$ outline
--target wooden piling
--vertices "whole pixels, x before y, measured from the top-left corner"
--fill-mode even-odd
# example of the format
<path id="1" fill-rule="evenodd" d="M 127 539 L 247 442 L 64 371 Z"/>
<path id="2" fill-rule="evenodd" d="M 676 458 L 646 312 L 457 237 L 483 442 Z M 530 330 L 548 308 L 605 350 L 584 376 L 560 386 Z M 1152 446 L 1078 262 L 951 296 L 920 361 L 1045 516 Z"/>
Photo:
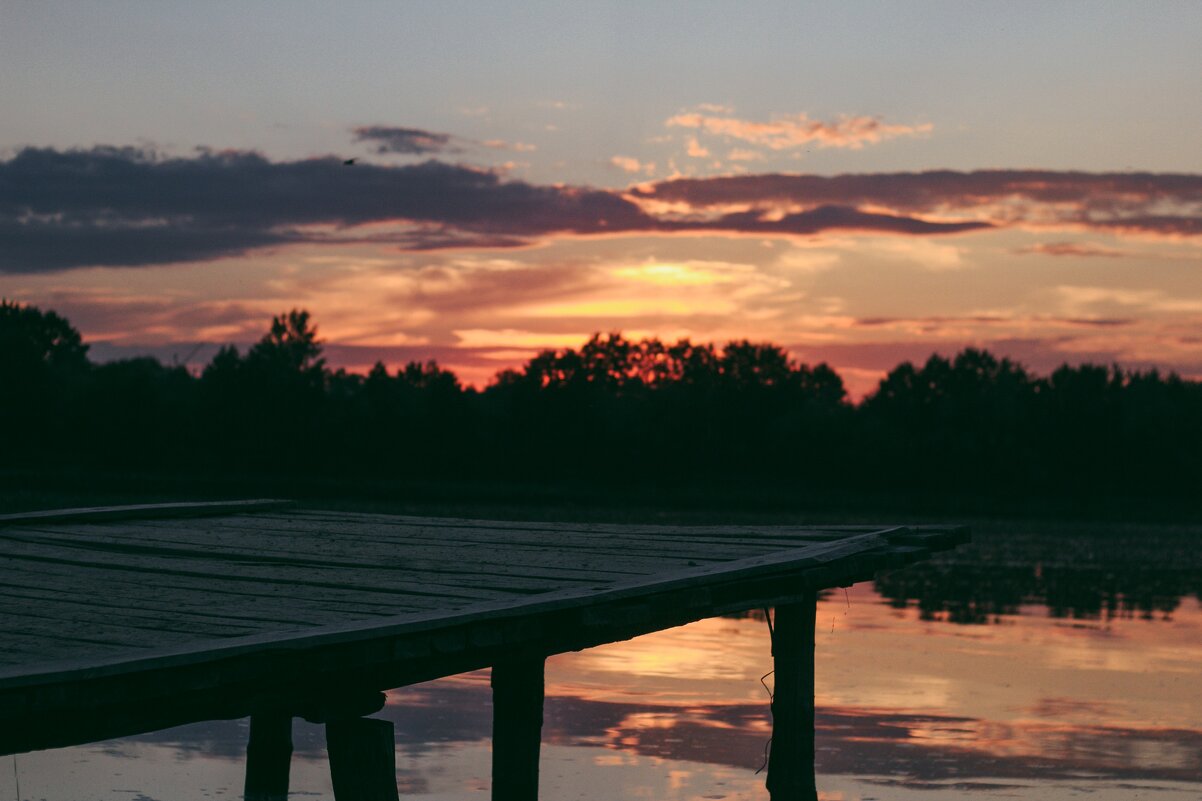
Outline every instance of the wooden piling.
<path id="1" fill-rule="evenodd" d="M 244 794 L 245 801 L 287 801 L 289 787 L 290 762 L 292 751 L 292 717 L 285 713 L 264 713 L 251 716 L 247 749 Z"/>
<path id="2" fill-rule="evenodd" d="M 391 721 L 372 718 L 341 718 L 326 722 L 326 741 L 335 801 L 399 801 L 396 778 L 394 727 Z"/>
<path id="3" fill-rule="evenodd" d="M 774 692 L 772 704 L 773 730 L 767 779 L 767 785 L 772 801 L 817 801 L 814 767 L 815 719 L 814 696 L 814 664 L 816 593 L 811 593 L 800 602 L 777 606 L 775 610 L 772 645 L 774 661 Z"/>
<path id="4" fill-rule="evenodd" d="M 544 696 L 544 660 L 541 656 L 501 661 L 492 667 L 491 680 L 494 708 L 492 754 L 492 801 L 538 801 L 539 764 Z"/>

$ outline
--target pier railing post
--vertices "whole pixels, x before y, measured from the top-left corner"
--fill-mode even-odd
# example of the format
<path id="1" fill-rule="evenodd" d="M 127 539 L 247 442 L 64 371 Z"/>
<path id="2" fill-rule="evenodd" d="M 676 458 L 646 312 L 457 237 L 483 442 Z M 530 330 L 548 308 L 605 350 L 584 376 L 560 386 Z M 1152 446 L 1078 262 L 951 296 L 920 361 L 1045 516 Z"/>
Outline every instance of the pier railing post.
<path id="1" fill-rule="evenodd" d="M 493 692 L 492 801 L 537 801 L 544 694 L 544 660 L 541 656 L 500 661 L 492 667 L 491 682 Z"/>
<path id="2" fill-rule="evenodd" d="M 772 646 L 774 661 L 774 691 L 772 703 L 773 730 L 767 779 L 767 785 L 772 801 L 817 801 L 814 767 L 815 719 L 814 696 L 814 661 L 816 593 L 812 593 L 805 600 L 775 607 Z"/>
<path id="3" fill-rule="evenodd" d="M 251 716 L 247 750 L 244 801 L 287 801 L 292 750 L 292 716 L 285 713 L 264 713 Z"/>

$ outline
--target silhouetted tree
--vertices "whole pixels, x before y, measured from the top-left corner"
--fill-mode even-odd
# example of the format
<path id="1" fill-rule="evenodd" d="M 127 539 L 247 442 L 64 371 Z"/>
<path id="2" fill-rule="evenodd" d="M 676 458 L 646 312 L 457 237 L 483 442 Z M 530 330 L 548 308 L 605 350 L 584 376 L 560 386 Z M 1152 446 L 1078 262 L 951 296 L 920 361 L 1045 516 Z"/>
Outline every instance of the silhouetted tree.
<path id="1" fill-rule="evenodd" d="M 205 420 L 210 434 L 210 460 L 234 457 L 242 465 L 258 468 L 268 467 L 285 471 L 307 471 L 326 454 L 330 427 L 324 417 L 328 375 L 315 328 L 307 311 L 295 310 L 273 317 L 268 332 L 242 357 L 234 346 L 222 347 L 202 375 Z"/>
<path id="2" fill-rule="evenodd" d="M 951 360 L 933 354 L 920 369 L 907 361 L 889 372 L 876 390 L 860 405 L 864 424 L 861 436 L 874 445 L 883 458 L 877 463 L 879 481 L 897 472 L 905 485 L 928 483 L 933 486 L 981 487 L 983 482 L 1024 485 L 1035 423 L 1033 402 L 1039 387 L 1021 366 L 978 349 L 967 348 Z M 909 464 L 911 471 L 898 471 L 898 464 Z"/>
<path id="3" fill-rule="evenodd" d="M 127 468 L 164 465 L 187 466 L 194 457 L 202 432 L 197 426 L 195 380 L 183 366 L 166 367 L 150 356 L 110 362 L 94 366 L 72 400 L 73 418 L 79 425 L 80 439 L 87 443 L 89 462 L 98 466 L 116 466 Z"/>
<path id="4" fill-rule="evenodd" d="M 5 447 L 0 448 L 0 462 L 21 463 L 31 458 L 53 459 L 53 451 L 66 445 L 64 439 L 70 439 L 74 426 L 65 418 L 66 402 L 90 367 L 87 357 L 88 346 L 84 344 L 78 331 L 53 311 L 45 312 L 31 306 L 0 300 L 0 418 L 6 421 Z"/>
<path id="5" fill-rule="evenodd" d="M 316 327 L 310 324 L 310 314 L 306 311 L 294 309 L 287 313 L 273 317 L 268 333 L 251 348 L 245 359 L 246 368 L 250 371 L 297 388 L 302 387 L 318 390 L 323 387 L 326 373 L 321 344 L 317 337 Z"/>
<path id="6" fill-rule="evenodd" d="M 84 344 L 78 331 L 53 311 L 43 312 L 35 307 L 0 299 L 0 367 L 6 377 L 25 378 L 43 370 L 78 371 L 88 368 L 87 352 L 89 347 Z"/>
<path id="7" fill-rule="evenodd" d="M 407 363 L 393 373 L 379 362 L 365 375 L 328 368 L 310 314 L 296 309 L 272 318 L 266 334 L 243 354 L 232 345 L 221 348 L 198 377 L 145 357 L 92 366 L 79 333 L 55 313 L 0 301 L 0 411 L 10 423 L 0 458 L 6 465 L 52 463 L 143 468 L 166 466 L 337 475 L 365 473 L 447 480 L 469 476 L 554 480 L 680 482 L 702 487 L 770 480 L 847 490 L 929 491 L 943 495 L 981 494 L 1102 496 L 1123 493 L 1193 497 L 1202 476 L 1202 384 L 1173 375 L 1093 365 L 1062 366 L 1046 377 L 1035 377 L 1019 364 L 977 348 L 896 366 L 859 405 L 850 404 L 841 377 L 827 365 L 798 364 L 778 345 L 737 340 L 722 346 L 597 333 L 579 347 L 540 351 L 519 369 L 502 370 L 482 393 L 462 386 L 455 374 L 432 361 Z"/>

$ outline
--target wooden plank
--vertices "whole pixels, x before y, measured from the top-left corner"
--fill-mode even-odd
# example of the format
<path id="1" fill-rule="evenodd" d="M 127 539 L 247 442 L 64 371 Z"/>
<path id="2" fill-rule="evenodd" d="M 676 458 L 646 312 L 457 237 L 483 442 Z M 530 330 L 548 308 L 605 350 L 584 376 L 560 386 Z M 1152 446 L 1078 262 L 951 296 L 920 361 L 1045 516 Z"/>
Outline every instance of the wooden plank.
<path id="1" fill-rule="evenodd" d="M 324 559 L 274 556 L 267 551 L 204 550 L 179 547 L 142 547 L 73 539 L 31 536 L 18 539 L 21 543 L 62 549 L 52 556 L 70 561 L 76 559 L 79 553 L 111 555 L 121 563 L 132 564 L 134 560 L 125 558 L 125 554 L 138 554 L 137 564 L 149 570 L 173 570 L 183 562 L 195 569 L 209 569 L 214 576 L 234 570 L 240 574 L 257 569 L 277 577 L 298 575 L 321 576 L 334 580 L 353 575 L 362 580 L 390 586 L 406 582 L 433 588 L 450 588 L 449 592 L 474 588 L 512 592 L 534 593 L 561 586 L 647 574 L 653 570 L 615 572 L 582 568 L 569 572 L 550 564 L 529 566 L 479 565 L 469 557 L 434 559 L 417 557 L 406 560 L 403 554 L 377 559 L 350 560 L 331 557 Z"/>
<path id="2" fill-rule="evenodd" d="M 30 528 L 25 527 L 2 534 L 0 538 L 41 544 L 168 557 L 187 556 L 210 558 L 217 563 L 229 561 L 360 569 L 390 569 L 477 577 L 506 576 L 523 579 L 591 580 L 648 574 L 668 563 L 684 566 L 690 561 L 716 561 L 720 559 L 681 554 L 680 549 L 669 555 L 637 561 L 624 556 L 621 548 L 589 555 L 553 553 L 544 548 L 527 547 L 499 549 L 493 546 L 449 547 L 439 542 L 415 547 L 409 543 L 376 546 L 349 539 L 318 542 L 312 537 L 298 538 L 284 535 L 238 534 L 235 530 L 178 532 L 174 539 L 150 538 L 127 531 L 111 532 Z M 744 549 L 742 553 L 723 554 L 723 559 L 755 553 L 759 549 Z"/>
<path id="3" fill-rule="evenodd" d="M 506 530 L 535 530 L 574 535 L 606 534 L 648 536 L 652 538 L 716 539 L 746 541 L 758 538 L 824 541 L 843 538 L 851 534 L 868 534 L 885 530 L 905 528 L 911 534 L 936 533 L 955 536 L 964 542 L 969 528 L 955 524 L 924 524 L 920 526 L 901 526 L 897 523 L 849 524 L 764 524 L 659 524 L 498 521 L 469 520 L 465 518 L 367 514 L 363 512 L 334 512 L 310 510 L 294 510 L 285 514 L 266 512 L 254 517 L 299 522 L 320 520 L 353 524 L 378 523 L 400 528 L 418 527 L 482 528 L 495 532 Z"/>
<path id="4" fill-rule="evenodd" d="M 32 665 L 36 665 L 45 661 L 39 656 L 45 653 L 46 637 L 39 634 L 31 634 L 16 630 L 6 630 L 3 635 L 4 648 L 0 650 L 0 663 L 7 663 L 11 666 L 0 670 L 13 674 L 18 674 Z M 104 658 L 117 658 L 126 652 L 121 646 L 89 639 L 81 642 L 66 635 L 61 639 L 65 642 L 78 643 L 86 647 L 91 651 L 104 652 Z"/>
<path id="5" fill-rule="evenodd" d="M 255 499 L 249 500 L 147 504 L 34 511 L 0 515 L 0 526 L 37 522 L 43 523 L 65 521 L 104 521 L 146 518 L 191 517 L 217 516 L 280 509 L 291 506 L 294 501 L 277 499 Z"/>
<path id="6" fill-rule="evenodd" d="M 131 626 L 141 623 L 157 628 L 161 626 L 177 631 L 208 632 L 215 636 L 241 636 L 228 633 L 238 630 L 243 634 L 267 630 L 300 630 L 353 619 L 368 620 L 392 617 L 409 612 L 423 611 L 433 607 L 390 607 L 384 610 L 377 606 L 331 612 L 318 608 L 297 610 L 285 604 L 277 608 L 291 617 L 274 616 L 258 609 L 249 614 L 244 602 L 227 606 L 192 602 L 188 599 L 177 599 L 173 606 L 168 598 L 127 597 L 121 602 L 112 602 L 84 593 L 71 597 L 56 589 L 11 582 L 0 588 L 0 635 L 9 628 L 4 615 L 29 615 L 77 621 L 96 620 L 100 622 L 129 621 Z"/>
<path id="7" fill-rule="evenodd" d="M 52 546 L 10 540 L 4 548 L 8 559 L 33 561 L 86 568 L 96 564 L 133 573 L 187 576 L 202 578 L 219 574 L 226 580 L 253 583 L 275 583 L 296 587 L 353 588 L 357 591 L 399 596 L 431 596 L 444 598 L 487 599 L 541 591 L 542 585 L 509 583 L 502 587 L 500 578 L 486 586 L 470 587 L 457 584 L 441 584 L 426 580 L 406 584 L 404 575 L 388 577 L 388 569 L 327 571 L 316 565 L 296 565 L 277 563 L 267 565 L 229 561 L 218 566 L 200 556 L 165 559 L 88 549 L 70 553 Z M 408 578 L 422 578 L 411 574 Z"/>
<path id="8" fill-rule="evenodd" d="M 232 620 L 215 616 L 200 617 L 182 610 L 169 610 L 149 611 L 144 607 L 133 605 L 119 607 L 109 604 L 93 604 L 85 599 L 75 600 L 56 597 L 52 594 L 5 586 L 0 588 L 0 618 L 5 621 L 0 627 L 0 632 L 8 629 L 12 621 L 22 618 L 33 618 L 80 623 L 95 623 L 99 625 L 117 625 L 126 628 L 194 634 L 207 637 L 243 636 L 276 627 L 284 627 L 280 623 L 255 625 L 245 620 Z M 295 629 L 308 628 L 306 624 L 297 624 L 290 627 Z"/>
<path id="9" fill-rule="evenodd" d="M 783 534 L 803 535 L 807 533 L 834 531 L 859 534 L 897 526 L 889 524 L 846 526 L 759 524 L 628 524 L 557 521 L 522 521 L 484 520 L 464 518 L 341 512 L 298 509 L 286 513 L 268 512 L 257 517 L 296 521 L 304 520 L 355 523 L 375 523 L 391 526 L 407 526 L 422 525 L 461 528 L 482 528 L 490 530 L 536 530 L 585 534 L 605 533 L 616 534 L 667 534 L 674 533 L 690 535 L 702 534 L 739 536 L 771 530 Z"/>
<path id="10" fill-rule="evenodd" d="M 78 592 L 68 596 L 73 587 L 57 587 L 11 579 L 0 590 L 0 598 L 25 599 L 31 602 L 61 605 L 63 615 L 71 615 L 76 608 L 85 607 L 101 611 L 105 614 L 170 617 L 199 622 L 209 621 L 262 628 L 280 627 L 301 628 L 329 623 L 334 616 L 323 605 L 320 609 L 324 614 L 309 613 L 292 605 L 279 604 L 278 608 L 289 616 L 275 616 L 258 607 L 250 613 L 243 596 L 223 604 L 214 603 L 212 595 L 196 593 L 192 598 L 147 591 L 132 583 L 127 591 L 121 591 L 119 601 L 106 600 L 107 596 L 98 597 L 93 593 Z M 361 616 L 365 618 L 390 616 L 429 607 L 392 606 L 384 608 L 375 605 L 335 609 L 337 617 Z M 112 592 L 118 589 L 106 583 L 105 587 Z"/>
<path id="11" fill-rule="evenodd" d="M 962 525 L 948 524 L 905 526 L 894 524 L 842 524 L 792 525 L 769 524 L 679 525 L 649 524 L 645 525 L 499 521 L 486 521 L 451 518 L 436 518 L 359 513 L 336 513 L 307 510 L 298 510 L 287 515 L 270 512 L 255 516 L 264 519 L 280 519 L 298 522 L 321 519 L 357 525 L 370 522 L 394 527 L 433 526 L 484 528 L 491 532 L 514 530 L 541 531 L 574 536 L 603 533 L 621 536 L 628 535 L 671 541 L 675 540 L 702 541 L 706 540 L 748 542 L 830 541 L 850 535 L 905 528 L 910 536 L 938 534 L 955 544 L 968 542 L 968 528 Z"/>
<path id="12" fill-rule="evenodd" d="M 220 576 L 194 577 L 120 570 L 94 565 L 82 570 L 79 566 L 0 559 L 6 578 L 16 581 L 39 581 L 52 590 L 89 597 L 105 593 L 108 589 L 130 598 L 132 602 L 163 602 L 184 607 L 196 605 L 206 608 L 314 610 L 331 613 L 345 612 L 357 614 L 372 610 L 397 614 L 424 609 L 445 608 L 448 600 L 430 596 L 395 597 L 359 591 L 355 588 L 303 588 L 296 590 L 285 584 L 258 584 L 229 580 Z M 279 622 L 290 622 L 291 618 L 283 617 Z"/>
<path id="13" fill-rule="evenodd" d="M 684 545 L 699 555 L 717 558 L 735 558 L 746 553 L 746 548 L 760 548 L 765 551 L 804 544 L 810 541 L 774 540 L 758 542 L 712 542 L 680 540 L 661 541 L 649 536 L 628 537 L 596 534 L 585 535 L 516 529 L 494 531 L 477 527 L 454 528 L 446 527 L 408 527 L 400 528 L 366 527 L 353 524 L 290 524 L 284 521 L 249 516 L 244 518 L 221 518 L 201 524 L 190 522 L 154 521 L 154 529 L 187 528 L 200 532 L 223 528 L 232 531 L 272 531 L 294 537 L 305 534 L 327 541 L 343 540 L 360 543 L 373 542 L 385 545 L 409 547 L 420 544 L 449 549 L 481 545 L 499 548 L 527 547 L 540 549 L 553 548 L 566 552 L 592 553 L 596 555 L 657 558 L 672 557 Z M 814 542 L 828 541 L 839 538 L 817 537 Z"/>
<path id="14" fill-rule="evenodd" d="M 331 524 L 290 527 L 283 522 L 247 517 L 244 524 L 240 519 L 224 518 L 201 522 L 154 521 L 129 524 L 123 534 L 132 537 L 140 530 L 155 532 L 154 537 L 166 541 L 187 541 L 189 537 L 250 537 L 267 543 L 274 538 L 284 538 L 316 547 L 346 547 L 348 543 L 362 547 L 376 545 L 388 548 L 426 546 L 452 551 L 484 546 L 492 548 L 553 548 L 587 551 L 591 550 L 606 554 L 647 554 L 651 559 L 678 553 L 682 545 L 702 555 L 710 554 L 716 558 L 724 558 L 745 553 L 747 548 L 778 549 L 783 545 L 799 545 L 809 541 L 782 540 L 735 542 L 717 542 L 677 540 L 661 541 L 648 537 L 623 537 L 616 535 L 573 535 L 515 530 L 496 532 L 474 528 L 462 529 L 415 527 L 389 529 Z M 79 535 L 87 533 L 86 528 L 74 527 L 70 531 Z M 813 542 L 827 541 L 824 537 Z"/>
<path id="15" fill-rule="evenodd" d="M 576 542 L 602 537 L 648 542 L 663 541 L 711 542 L 715 545 L 739 545 L 761 538 L 777 543 L 783 541 L 825 541 L 847 537 L 848 531 L 828 531 L 809 526 L 708 526 L 616 525 L 463 520 L 450 518 L 391 517 L 379 520 L 328 518 L 301 512 L 289 515 L 267 513 L 228 519 L 229 524 L 255 526 L 270 520 L 290 531 L 316 530 L 403 536 L 422 531 L 453 531 L 459 536 L 472 532 L 494 539 L 506 541 L 515 536 L 536 534 Z M 849 533 L 867 533 L 891 526 L 876 526 Z"/>
<path id="16" fill-rule="evenodd" d="M 228 571 L 225 577 L 252 582 L 268 582 L 301 587 L 345 587 L 364 592 L 387 593 L 392 595 L 475 600 L 515 595 L 533 595 L 569 586 L 583 586 L 614 578 L 627 579 L 631 574 L 590 575 L 547 577 L 527 574 L 446 569 L 412 569 L 405 565 L 384 565 L 368 568 L 348 569 L 344 566 L 298 565 L 260 564 L 250 560 L 238 560 L 235 565 L 189 560 L 184 568 L 171 561 L 160 562 L 153 559 L 140 559 L 134 569 L 143 574 L 187 575 L 200 576 L 208 566 L 212 575 Z M 64 553 L 36 551 L 14 555 L 10 558 L 64 564 L 75 564 L 90 558 L 105 560 L 106 552 Z M 128 564 L 126 560 L 112 559 L 104 562 L 110 566 Z"/>
<path id="17" fill-rule="evenodd" d="M 145 653 L 172 646 L 185 647 L 191 644 L 217 641 L 211 637 L 202 637 L 185 632 L 157 631 L 152 635 L 138 627 L 131 625 L 88 623 L 52 618 L 35 613 L 23 613 L 19 615 L 9 613 L 5 622 L 5 636 L 14 634 L 40 638 L 51 647 L 60 647 L 61 643 L 74 643 L 69 653 L 82 653 L 93 650 L 92 646 L 118 646 L 132 653 Z M 235 641 L 239 638 L 228 638 Z"/>

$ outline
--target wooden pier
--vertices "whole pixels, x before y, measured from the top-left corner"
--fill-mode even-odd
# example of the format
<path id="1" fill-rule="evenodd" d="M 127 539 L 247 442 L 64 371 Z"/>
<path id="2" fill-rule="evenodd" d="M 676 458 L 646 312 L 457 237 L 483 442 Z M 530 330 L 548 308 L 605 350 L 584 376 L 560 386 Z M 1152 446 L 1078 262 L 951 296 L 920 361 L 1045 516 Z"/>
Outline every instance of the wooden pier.
<path id="1" fill-rule="evenodd" d="M 382 707 L 384 690 L 491 665 L 494 697 L 494 799 L 536 800 L 545 657 L 607 643 L 729 612 L 775 607 L 775 733 L 767 783 L 775 801 L 813 798 L 813 616 L 818 591 L 859 581 L 964 542 L 968 533 L 961 527 L 847 526 L 682 526 L 507 522 L 297 510 L 275 500 L 87 509 L 0 516 L 0 754 L 84 743 L 198 721 L 251 716 L 245 798 L 262 800 L 286 798 L 293 716 L 325 724 L 335 792 L 338 800 L 397 798 L 390 723 L 365 717 Z"/>

